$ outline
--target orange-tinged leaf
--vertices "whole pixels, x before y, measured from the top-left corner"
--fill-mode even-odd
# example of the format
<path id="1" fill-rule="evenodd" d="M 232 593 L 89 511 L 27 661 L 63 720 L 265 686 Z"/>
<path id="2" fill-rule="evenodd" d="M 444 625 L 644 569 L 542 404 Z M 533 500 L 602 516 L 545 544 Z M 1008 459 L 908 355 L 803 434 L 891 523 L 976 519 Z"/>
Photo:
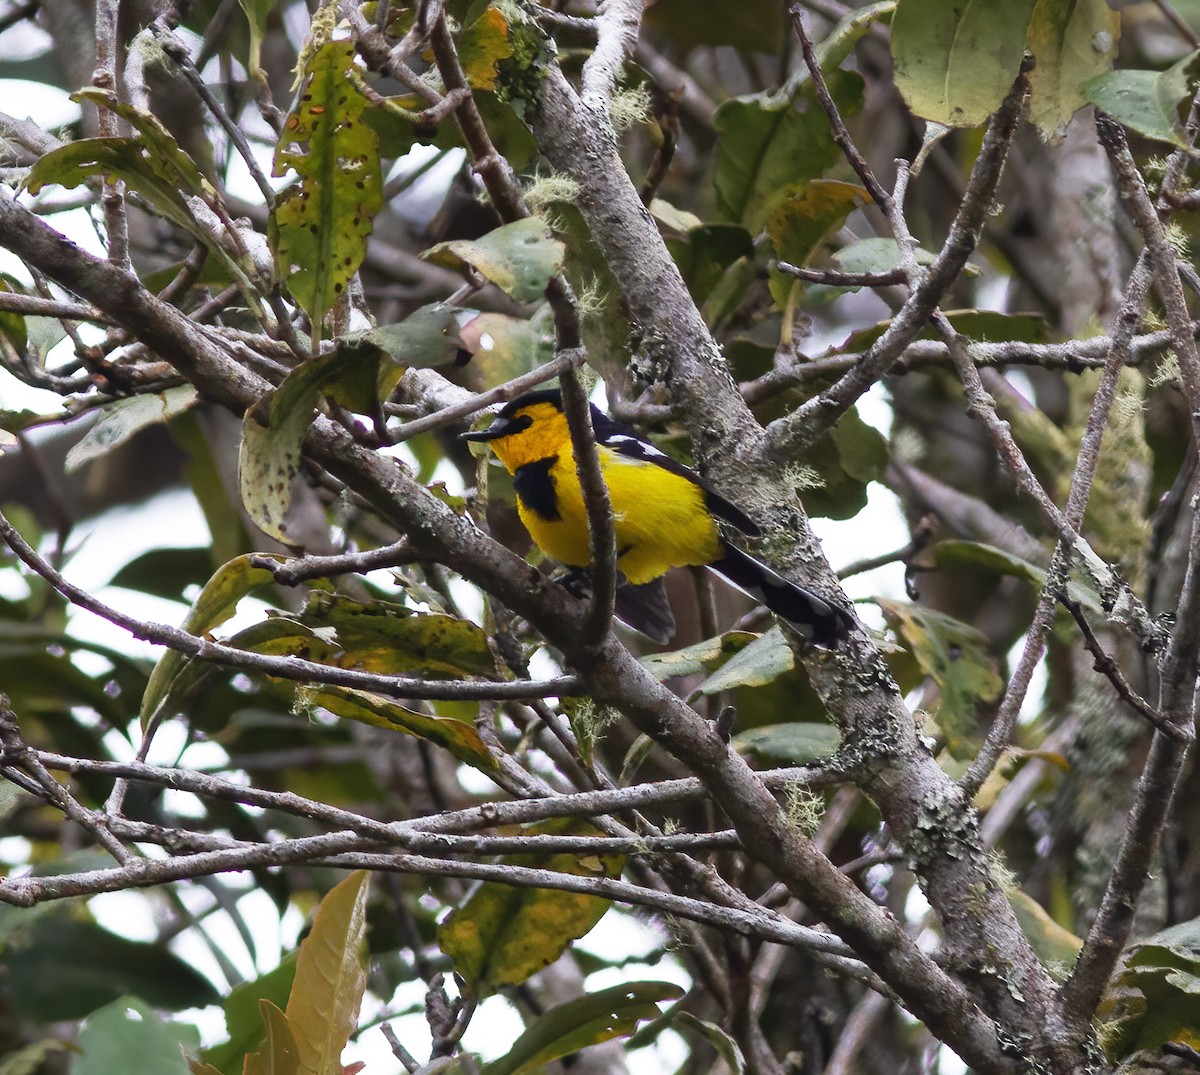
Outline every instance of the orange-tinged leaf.
<path id="1" fill-rule="evenodd" d="M 300 1066 L 300 1056 L 294 1027 L 284 1012 L 269 1000 L 261 999 L 258 1006 L 267 1032 L 262 1045 L 255 1053 L 245 1056 L 243 1075 L 299 1075 L 304 1070 Z"/>
<path id="2" fill-rule="evenodd" d="M 490 6 L 460 35 L 458 42 L 459 58 L 468 81 L 472 89 L 493 91 L 497 88 L 498 74 L 496 64 L 513 56 L 513 50 L 509 39 L 508 22 L 497 6 Z"/>
<path id="3" fill-rule="evenodd" d="M 286 1014 L 296 1040 L 299 1058 L 297 1075 L 334 1075 L 341 1071 L 340 1056 L 356 1026 L 366 982 L 365 939 L 369 872 L 356 870 L 326 895 L 315 915 L 311 930 L 300 946 L 295 977 Z"/>

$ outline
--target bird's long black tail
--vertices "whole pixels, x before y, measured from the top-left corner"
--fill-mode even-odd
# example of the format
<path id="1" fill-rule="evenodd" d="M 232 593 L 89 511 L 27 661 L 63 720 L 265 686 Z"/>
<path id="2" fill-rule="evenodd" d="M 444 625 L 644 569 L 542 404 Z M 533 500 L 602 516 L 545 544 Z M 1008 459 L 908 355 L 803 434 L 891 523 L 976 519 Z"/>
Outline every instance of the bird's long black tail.
<path id="1" fill-rule="evenodd" d="M 735 546 L 725 543 L 724 557 L 707 565 L 712 569 L 761 602 L 770 610 L 790 624 L 804 639 L 817 646 L 831 648 L 848 634 L 855 621 L 850 613 L 811 591 L 788 580 L 763 563 Z"/>

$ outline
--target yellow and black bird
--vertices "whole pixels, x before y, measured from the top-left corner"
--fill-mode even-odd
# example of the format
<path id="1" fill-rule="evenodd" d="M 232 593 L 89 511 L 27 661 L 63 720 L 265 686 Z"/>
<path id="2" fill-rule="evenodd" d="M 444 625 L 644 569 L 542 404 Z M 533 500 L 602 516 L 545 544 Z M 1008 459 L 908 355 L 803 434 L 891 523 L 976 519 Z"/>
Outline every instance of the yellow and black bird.
<path id="1" fill-rule="evenodd" d="M 744 512 L 719 494 L 695 472 L 660 451 L 653 444 L 592 406 L 591 413 L 601 471 L 612 503 L 618 567 L 625 581 L 616 592 L 616 615 L 626 623 L 658 642 L 670 640 L 675 626 L 661 577 L 673 566 L 705 565 L 761 601 L 814 645 L 830 647 L 846 634 L 854 621 L 849 613 L 822 597 L 790 581 L 720 536 L 717 518 L 753 537 L 761 530 Z M 520 518 L 541 550 L 580 574 L 591 563 L 587 515 L 559 389 L 546 389 L 521 396 L 504 406 L 486 429 L 462 434 L 465 440 L 487 442 L 512 475 Z"/>

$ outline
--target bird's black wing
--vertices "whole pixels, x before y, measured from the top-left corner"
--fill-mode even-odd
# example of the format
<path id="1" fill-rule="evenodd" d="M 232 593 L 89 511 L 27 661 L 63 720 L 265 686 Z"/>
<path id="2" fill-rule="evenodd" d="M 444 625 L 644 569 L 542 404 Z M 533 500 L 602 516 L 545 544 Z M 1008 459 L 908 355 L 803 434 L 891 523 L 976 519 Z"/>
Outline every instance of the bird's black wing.
<path id="1" fill-rule="evenodd" d="M 758 537 L 762 530 L 747 514 L 724 497 L 694 470 L 663 452 L 633 430 L 613 420 L 593 406 L 592 411 L 593 425 L 597 443 L 627 458 L 650 463 L 687 480 L 704 491 L 707 509 L 714 515 L 726 521 L 748 536 Z"/>

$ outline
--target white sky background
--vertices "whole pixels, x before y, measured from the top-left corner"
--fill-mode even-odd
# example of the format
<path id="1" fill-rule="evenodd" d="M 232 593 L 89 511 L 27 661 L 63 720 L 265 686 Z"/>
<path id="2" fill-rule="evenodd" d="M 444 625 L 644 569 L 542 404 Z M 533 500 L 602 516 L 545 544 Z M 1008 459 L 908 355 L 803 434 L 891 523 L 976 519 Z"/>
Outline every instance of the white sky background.
<path id="1" fill-rule="evenodd" d="M 148 550 L 162 546 L 203 544 L 207 539 L 204 519 L 190 493 L 172 490 L 138 506 L 112 510 L 74 531 L 67 577 L 128 614 L 177 624 L 183 618 L 184 607 L 104 585 L 119 567 Z M 867 507 L 850 521 L 812 520 L 834 568 L 903 546 L 908 532 L 894 496 L 877 483 L 870 486 Z M 283 952 L 295 946 L 303 921 L 294 909 L 280 920 L 268 896 L 251 890 L 238 904 L 259 940 L 260 966 L 252 967 L 228 917 L 220 912 L 205 918 L 205 928 L 248 978 L 271 968 Z M 0 79 L 0 94 L 5 108 L 49 128 L 76 120 L 80 110 L 62 94 L 37 83 Z M 625 915 L 609 914 L 579 946 L 610 958 L 615 951 L 635 957 L 656 947 L 663 940 L 655 931 Z M 491 998 L 482 1005 L 464 1039 L 465 1046 L 491 1058 L 505 1050 L 520 1028 L 503 998 Z M 114 931 L 143 941 L 155 935 L 143 895 L 116 893 L 93 898 L 89 903 L 98 920 Z M 196 744 L 179 757 L 184 743 L 182 727 L 168 725 L 160 732 L 149 760 L 203 767 L 221 764 L 224 756 L 214 744 Z M 392 1011 L 412 1005 L 418 1013 L 391 1021 L 402 1041 L 421 1060 L 427 1053 L 428 1030 L 420 1010 L 424 986 L 417 980 L 391 1000 Z M 74 613 L 70 627 L 77 636 L 134 652 L 153 653 L 155 649 L 85 612 Z M 848 580 L 846 590 L 853 599 L 878 595 L 903 599 L 903 565 L 891 564 Z M 588 978 L 589 990 L 635 979 L 664 979 L 689 984 L 679 963 L 668 958 L 651 967 L 630 966 Z M 639 1075 L 673 1070 L 685 1053 L 682 1041 L 668 1031 L 658 1048 L 631 1055 L 631 1069 Z M 0 377 L 0 409 L 32 408 L 54 413 L 62 404 L 56 395 L 30 390 L 8 377 Z M 344 1061 L 366 1060 L 372 1072 L 400 1070 L 380 1032 L 372 1030 L 347 1050 Z M 53 224 L 86 249 L 103 252 L 92 223 L 83 211 L 54 216 Z M 8 60 L 38 53 L 46 41 L 24 24 L 0 37 L 0 54 Z M 220 984 L 225 981 L 206 946 L 189 932 L 178 937 L 174 950 Z M 862 419 L 886 434 L 892 417 L 885 393 L 878 386 L 857 405 Z M 440 190 L 459 165 L 451 159 L 414 187 L 417 196 L 436 207 Z M 185 1014 L 200 1026 L 207 1044 L 223 1039 L 225 1027 L 218 1008 Z M 198 889 L 180 886 L 194 910 L 206 910 L 212 898 Z M 257 192 L 244 169 L 231 180 L 231 188 L 253 199 Z M 25 270 L 8 254 L 0 251 L 0 270 L 27 280 Z M 859 610 L 874 627 L 883 624 L 877 608 L 859 605 Z M 235 630 L 262 613 L 254 606 L 227 630 Z M 413 167 L 430 149 L 418 146 L 403 167 Z M 376 1016 L 379 1004 L 368 997 L 362 1019 Z M 111 746 L 117 756 L 129 749 L 114 735 Z M 13 574 L 1 572 L 0 590 L 12 585 Z M 456 482 L 457 474 L 448 467 L 437 478 Z M 229 880 L 236 887 L 247 887 L 246 876 Z"/>

